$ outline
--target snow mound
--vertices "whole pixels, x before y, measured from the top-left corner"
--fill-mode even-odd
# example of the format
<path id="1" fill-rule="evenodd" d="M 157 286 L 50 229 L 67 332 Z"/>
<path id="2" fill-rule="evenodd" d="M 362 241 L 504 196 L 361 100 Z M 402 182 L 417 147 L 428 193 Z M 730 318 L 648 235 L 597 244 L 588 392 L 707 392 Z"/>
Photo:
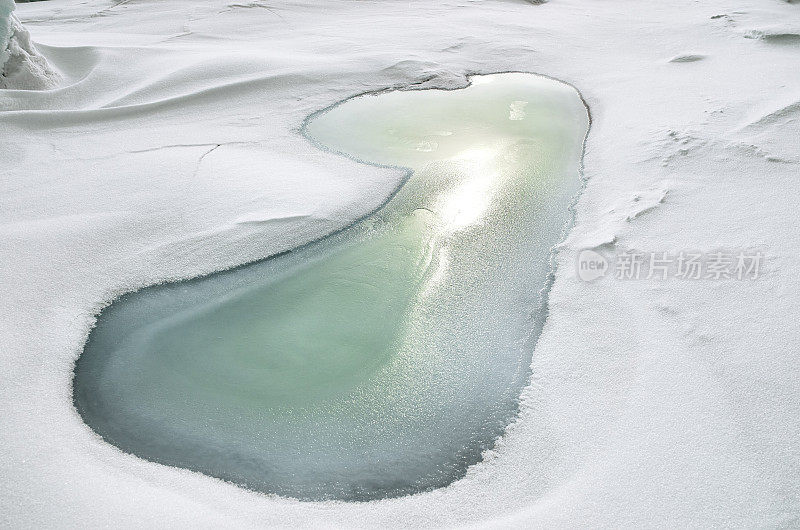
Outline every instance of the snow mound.
<path id="1" fill-rule="evenodd" d="M 16 89 L 39 90 L 54 88 L 61 78 L 54 68 L 48 63 L 46 58 L 38 52 L 31 41 L 29 32 L 25 29 L 13 13 L 15 5 L 13 0 L 0 0 L 0 55 L 0 89 Z"/>
<path id="2" fill-rule="evenodd" d="M 0 55 L 0 64 L 4 64 L 8 58 L 7 53 L 8 42 L 11 35 L 11 14 L 15 6 L 13 0 L 0 0 L 0 41 L 3 51 Z"/>
<path id="3" fill-rule="evenodd" d="M 705 55 L 699 54 L 681 54 L 683 55 L 678 55 L 674 57 L 669 60 L 670 63 L 681 63 L 696 62 L 705 59 Z"/>

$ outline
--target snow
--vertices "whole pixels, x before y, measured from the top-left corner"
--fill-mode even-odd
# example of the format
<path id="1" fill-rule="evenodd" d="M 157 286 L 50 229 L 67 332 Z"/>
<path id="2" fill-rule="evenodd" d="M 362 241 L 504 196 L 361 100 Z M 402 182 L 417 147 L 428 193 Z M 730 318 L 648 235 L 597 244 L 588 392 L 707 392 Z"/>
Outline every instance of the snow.
<path id="1" fill-rule="evenodd" d="M 8 47 L 10 38 L 12 33 L 12 23 L 11 14 L 15 8 L 15 4 L 13 0 L 0 0 L 0 70 L 5 64 L 9 57 Z"/>
<path id="2" fill-rule="evenodd" d="M 667 2 L 552 0 L 541 5 L 511 0 L 384 1 L 320 3 L 296 0 L 270 2 L 53 0 L 17 6 L 16 12 L 61 80 L 49 90 L 0 90 L 3 165 L 0 171 L 0 300 L 0 523 L 18 526 L 441 526 L 796 526 L 800 518 L 800 383 L 797 270 L 800 236 L 796 228 L 800 114 L 799 5 L 775 0 L 739 2 L 734 10 L 723 0 Z M 397 171 L 364 166 L 316 149 L 297 133 L 306 115 L 354 94 L 387 87 L 463 87 L 466 74 L 515 70 L 547 74 L 580 88 L 593 116 L 584 162 L 587 185 L 577 205 L 575 226 L 558 252 L 558 270 L 550 295 L 550 316 L 538 344 L 520 418 L 491 453 L 459 482 L 431 493 L 372 503 L 300 503 L 253 493 L 202 475 L 142 461 L 103 442 L 83 424 L 71 404 L 70 373 L 98 309 L 122 292 L 169 279 L 189 277 L 271 255 L 337 229 L 380 204 L 403 176 Z M 759 248 L 767 255 L 766 275 L 755 281 L 579 281 L 573 263 L 585 247 L 608 253 L 636 249 L 647 252 Z"/>
<path id="3" fill-rule="evenodd" d="M 15 5 L 13 0 L 0 0 L 0 89 L 26 89 L 41 90 L 55 87 L 60 80 L 59 74 L 50 66 L 45 57 L 40 54 L 32 43 L 28 32 L 13 13 Z"/>

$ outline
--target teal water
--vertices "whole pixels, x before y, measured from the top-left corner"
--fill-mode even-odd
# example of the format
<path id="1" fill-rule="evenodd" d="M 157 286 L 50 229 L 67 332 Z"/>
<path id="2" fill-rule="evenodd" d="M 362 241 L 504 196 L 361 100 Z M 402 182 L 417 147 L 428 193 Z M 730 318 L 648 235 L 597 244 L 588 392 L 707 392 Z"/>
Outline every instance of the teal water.
<path id="1" fill-rule="evenodd" d="M 365 162 L 411 168 L 410 177 L 385 206 L 342 232 L 288 253 L 236 269 L 193 280 L 150 287 L 121 297 L 102 312 L 74 369 L 74 403 L 86 423 L 109 442 L 140 457 L 222 478 L 255 490 L 309 500 L 334 499 L 360 501 L 410 494 L 448 485 L 476 463 L 517 414 L 519 394 L 526 383 L 533 347 L 544 319 L 551 251 L 572 219 L 569 207 L 580 188 L 580 161 L 589 119 L 586 109 L 574 88 L 530 73 L 474 76 L 470 87 L 459 90 L 398 91 L 355 97 L 309 119 L 304 133 L 318 145 Z"/>

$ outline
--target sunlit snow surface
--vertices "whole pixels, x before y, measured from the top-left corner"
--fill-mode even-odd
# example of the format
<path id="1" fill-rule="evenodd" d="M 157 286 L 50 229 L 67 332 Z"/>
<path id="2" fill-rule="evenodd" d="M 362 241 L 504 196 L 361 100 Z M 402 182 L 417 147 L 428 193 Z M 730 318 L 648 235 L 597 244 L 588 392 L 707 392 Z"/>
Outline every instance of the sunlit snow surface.
<path id="1" fill-rule="evenodd" d="M 551 249 L 562 238 L 571 216 L 569 207 L 580 187 L 579 166 L 589 116 L 577 92 L 565 84 L 526 73 L 473 77 L 472 86 L 462 90 L 397 91 L 351 99 L 310 119 L 304 132 L 321 146 L 369 163 L 412 168 L 408 180 L 381 210 L 330 238 L 253 265 L 191 281 L 152 287 L 122 297 L 103 312 L 76 367 L 74 400 L 85 421 L 108 441 L 143 458 L 196 470 L 259 490 L 304 499 L 366 500 L 408 494 L 443 486 L 463 475 L 513 419 L 543 318 Z"/>

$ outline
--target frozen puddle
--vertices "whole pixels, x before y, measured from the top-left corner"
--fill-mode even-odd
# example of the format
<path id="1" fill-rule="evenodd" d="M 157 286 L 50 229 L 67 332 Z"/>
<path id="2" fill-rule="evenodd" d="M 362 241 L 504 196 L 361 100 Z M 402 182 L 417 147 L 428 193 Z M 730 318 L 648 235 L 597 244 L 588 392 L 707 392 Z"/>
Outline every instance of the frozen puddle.
<path id="1" fill-rule="evenodd" d="M 569 207 L 580 188 L 579 165 L 589 116 L 576 90 L 562 83 L 529 74 L 474 76 L 470 87 L 460 90 L 399 91 L 353 98 L 310 119 L 305 133 L 321 145 L 365 162 L 412 168 L 410 178 L 380 211 L 335 235 L 292 252 L 237 269 L 189 281 L 151 287 L 123 296 L 103 311 L 75 367 L 74 402 L 86 423 L 111 443 L 142 458 L 194 470 L 260 491 L 305 499 L 367 500 L 404 495 L 447 485 L 464 474 L 516 416 L 520 392 L 526 382 L 534 344 L 545 317 L 542 293 L 548 283 L 551 249 L 562 237 L 571 217 Z"/>

